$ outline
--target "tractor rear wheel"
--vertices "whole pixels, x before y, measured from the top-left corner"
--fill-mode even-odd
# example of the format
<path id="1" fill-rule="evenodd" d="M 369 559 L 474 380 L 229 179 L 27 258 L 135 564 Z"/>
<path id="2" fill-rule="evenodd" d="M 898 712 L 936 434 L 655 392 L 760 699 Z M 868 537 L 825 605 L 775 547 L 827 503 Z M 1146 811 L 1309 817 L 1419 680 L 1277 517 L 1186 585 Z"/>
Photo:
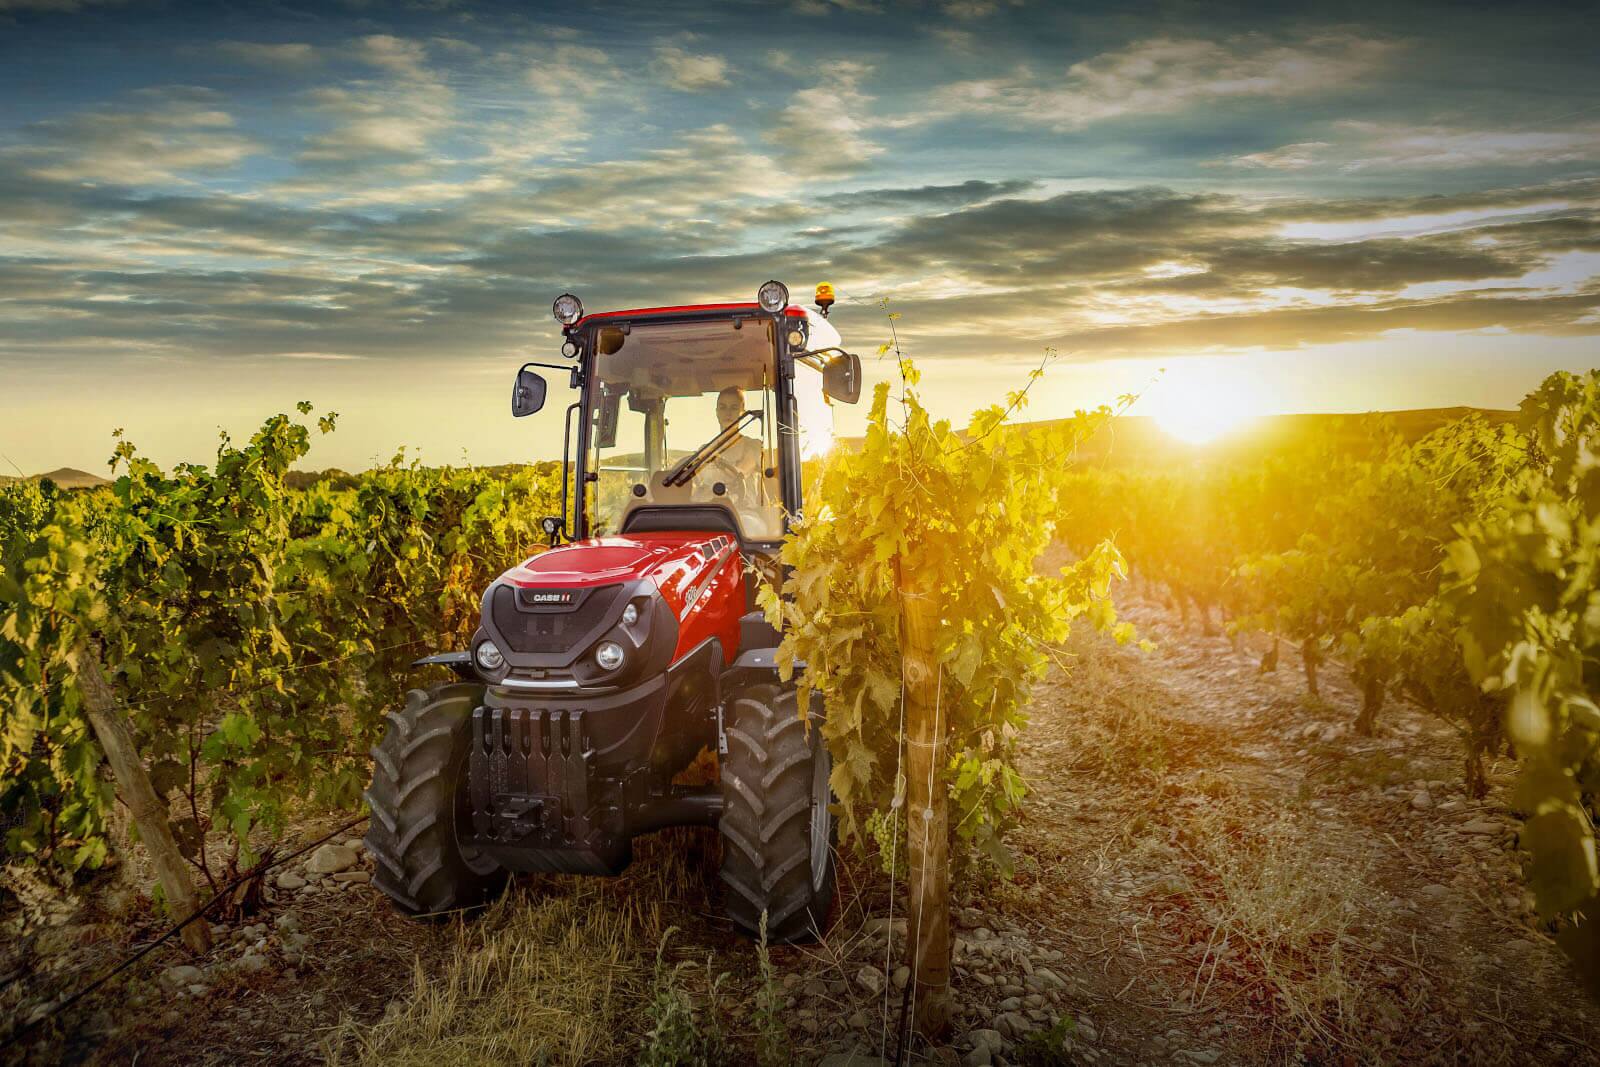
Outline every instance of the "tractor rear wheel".
<path id="1" fill-rule="evenodd" d="M 742 692 L 731 703 L 731 712 L 725 727 L 728 751 L 721 763 L 723 811 L 719 826 L 723 840 L 722 880 L 727 884 L 724 907 L 730 919 L 748 934 L 759 936 L 764 912 L 768 941 L 783 943 L 816 940 L 823 933 L 835 890 L 834 848 L 836 832 L 829 806 L 831 763 L 816 713 L 806 722 L 797 713 L 797 695 L 792 688 L 758 684 Z"/>
<path id="2" fill-rule="evenodd" d="M 374 883 L 403 911 L 417 917 L 482 906 L 502 892 L 510 875 L 486 856 L 463 843 L 470 828 L 470 802 L 466 779 L 473 709 L 481 702 L 482 686 L 452 682 L 408 691 L 403 710 L 387 713 L 388 728 L 380 744 L 371 750 L 374 762 L 372 782 L 366 794 L 372 812 L 365 842 L 375 861 Z"/>

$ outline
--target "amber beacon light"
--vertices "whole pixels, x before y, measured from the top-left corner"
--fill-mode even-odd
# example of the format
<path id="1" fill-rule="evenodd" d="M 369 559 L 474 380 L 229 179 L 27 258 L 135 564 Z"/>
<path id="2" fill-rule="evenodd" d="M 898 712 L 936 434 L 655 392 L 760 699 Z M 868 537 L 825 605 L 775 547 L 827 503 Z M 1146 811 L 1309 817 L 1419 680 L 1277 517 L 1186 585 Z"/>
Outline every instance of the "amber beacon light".
<path id="1" fill-rule="evenodd" d="M 831 284 L 825 282 L 817 285 L 815 293 L 815 303 L 823 316 L 827 317 L 830 308 L 835 301 L 835 293 Z"/>

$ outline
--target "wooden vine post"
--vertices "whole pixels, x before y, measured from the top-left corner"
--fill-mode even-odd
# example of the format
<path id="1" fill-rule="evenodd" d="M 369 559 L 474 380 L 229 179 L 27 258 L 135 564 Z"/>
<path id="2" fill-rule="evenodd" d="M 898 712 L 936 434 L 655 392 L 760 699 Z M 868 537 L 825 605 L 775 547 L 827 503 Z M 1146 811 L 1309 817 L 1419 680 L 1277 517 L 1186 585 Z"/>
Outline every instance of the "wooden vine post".
<path id="1" fill-rule="evenodd" d="M 907 941 L 911 951 L 912 1020 L 915 1030 L 932 1039 L 942 1037 L 949 1028 L 951 1013 L 948 836 L 947 792 L 944 777 L 947 755 L 942 718 L 934 640 L 938 611 L 932 583 L 907 573 L 899 556 L 896 565 L 907 736 L 907 805 L 910 912 Z"/>
<path id="2" fill-rule="evenodd" d="M 179 850 L 170 827 L 166 806 L 155 790 L 137 750 L 132 727 L 124 711 L 118 707 L 98 659 L 86 641 L 78 643 L 75 652 L 77 678 L 82 691 L 87 718 L 107 758 L 124 799 L 129 808 L 143 844 L 152 861 L 172 918 L 179 922 L 195 913 L 200 905 L 188 867 Z M 188 924 L 180 933 L 186 945 L 197 954 L 212 948 L 210 928 L 203 920 Z"/>

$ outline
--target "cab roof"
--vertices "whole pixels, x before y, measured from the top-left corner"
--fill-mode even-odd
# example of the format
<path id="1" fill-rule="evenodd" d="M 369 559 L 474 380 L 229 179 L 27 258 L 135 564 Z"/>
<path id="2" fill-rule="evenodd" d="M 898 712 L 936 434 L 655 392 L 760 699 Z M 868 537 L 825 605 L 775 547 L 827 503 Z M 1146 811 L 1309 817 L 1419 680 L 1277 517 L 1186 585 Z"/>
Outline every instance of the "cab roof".
<path id="1" fill-rule="evenodd" d="M 618 319 L 629 319 L 686 315 L 729 313 L 748 313 L 765 314 L 757 302 L 746 302 L 672 306 L 602 312 L 587 314 L 575 322 L 569 329 L 577 330 L 593 322 Z M 803 307 L 791 304 L 785 308 L 783 314 L 787 317 L 807 317 L 808 313 Z"/>

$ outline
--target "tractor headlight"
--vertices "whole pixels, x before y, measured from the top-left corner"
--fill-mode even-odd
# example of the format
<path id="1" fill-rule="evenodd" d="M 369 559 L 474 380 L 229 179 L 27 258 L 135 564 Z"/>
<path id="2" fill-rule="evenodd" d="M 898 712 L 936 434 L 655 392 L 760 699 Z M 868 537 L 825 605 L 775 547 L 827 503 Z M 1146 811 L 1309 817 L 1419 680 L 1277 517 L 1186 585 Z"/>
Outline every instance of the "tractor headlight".
<path id="1" fill-rule="evenodd" d="M 484 641 L 477 646 L 474 652 L 474 658 L 477 665 L 482 669 L 491 673 L 498 672 L 505 664 L 504 656 L 492 641 Z"/>
<path id="2" fill-rule="evenodd" d="M 625 657 L 624 650 L 621 645 L 613 641 L 603 641 L 595 650 L 595 662 L 603 670 L 608 672 L 617 670 L 623 664 Z"/>
<path id="3" fill-rule="evenodd" d="M 625 606 L 621 618 L 622 625 L 630 626 L 637 622 L 639 615 L 637 604 L 630 603 Z"/>
<path id="4" fill-rule="evenodd" d="M 761 308 L 770 313 L 779 313 L 789 304 L 789 293 L 786 286 L 781 282 L 774 280 L 762 285 L 757 294 L 757 301 Z"/>
<path id="5" fill-rule="evenodd" d="M 578 321 L 583 315 L 583 306 L 580 299 L 573 295 L 569 293 L 560 296 L 555 300 L 552 306 L 553 315 L 557 321 L 566 326 L 570 326 Z"/>

